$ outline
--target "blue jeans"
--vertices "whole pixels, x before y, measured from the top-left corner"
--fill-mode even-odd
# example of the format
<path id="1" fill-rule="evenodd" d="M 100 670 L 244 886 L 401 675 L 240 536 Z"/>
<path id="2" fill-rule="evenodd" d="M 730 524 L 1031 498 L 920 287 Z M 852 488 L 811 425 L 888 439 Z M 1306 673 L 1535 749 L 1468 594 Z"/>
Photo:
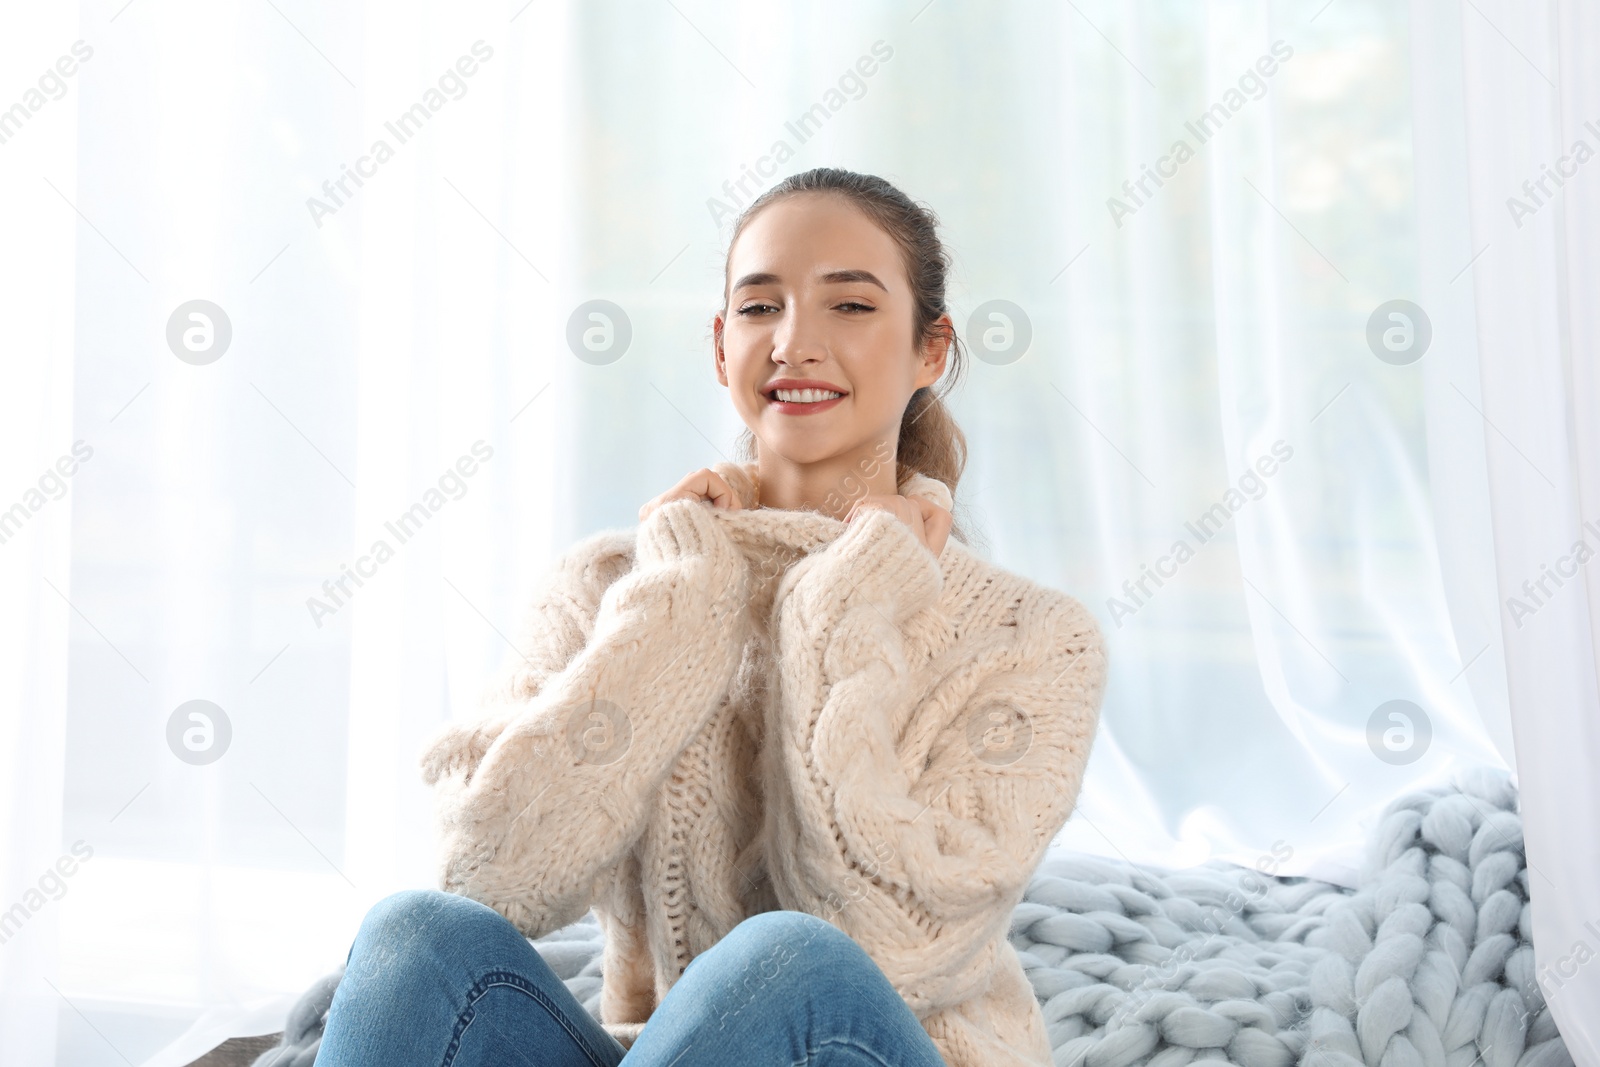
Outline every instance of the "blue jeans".
<path id="1" fill-rule="evenodd" d="M 908 1006 L 864 949 L 830 922 L 803 912 L 782 910 L 750 916 L 694 961 L 663 998 L 631 1048 L 626 1050 L 590 1016 L 522 934 L 497 911 L 468 898 L 435 890 L 404 890 L 380 900 L 364 917 L 331 1004 L 315 1064 L 320 1067 L 614 1067 L 626 1059 L 636 1067 L 798 1067 L 809 1064 L 861 1067 L 945 1067 L 938 1050 Z"/>

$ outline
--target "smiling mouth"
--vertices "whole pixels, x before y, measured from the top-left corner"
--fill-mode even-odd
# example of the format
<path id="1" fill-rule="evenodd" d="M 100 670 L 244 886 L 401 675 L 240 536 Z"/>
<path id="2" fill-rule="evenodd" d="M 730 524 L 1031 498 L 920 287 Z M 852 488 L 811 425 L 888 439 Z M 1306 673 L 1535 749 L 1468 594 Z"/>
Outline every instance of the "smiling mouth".
<path id="1" fill-rule="evenodd" d="M 816 389 L 796 389 L 780 388 L 768 391 L 765 395 L 770 402 L 790 404 L 805 404 L 822 403 L 841 398 L 846 394 L 837 391 Z"/>

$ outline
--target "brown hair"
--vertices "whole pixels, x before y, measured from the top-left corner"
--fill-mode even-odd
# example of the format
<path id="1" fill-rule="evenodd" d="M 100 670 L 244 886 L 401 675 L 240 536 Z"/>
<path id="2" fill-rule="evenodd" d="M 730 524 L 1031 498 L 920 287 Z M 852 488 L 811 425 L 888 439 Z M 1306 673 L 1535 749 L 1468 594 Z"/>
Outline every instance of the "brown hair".
<path id="1" fill-rule="evenodd" d="M 754 200 L 736 220 L 724 266 L 725 284 L 724 311 L 727 305 L 728 267 L 732 249 L 744 228 L 762 209 L 777 201 L 806 193 L 828 193 L 846 197 L 894 240 L 900 249 L 913 300 L 913 337 L 918 351 L 937 334 L 946 334 L 952 347 L 943 377 L 931 387 L 920 387 L 913 392 L 902 418 L 896 449 L 898 492 L 915 472 L 943 481 L 954 494 L 967 460 L 966 438 L 942 400 L 956 386 L 966 361 L 959 333 L 935 322 L 946 313 L 946 284 L 951 259 L 936 232 L 938 221 L 931 209 L 915 202 L 883 178 L 836 168 L 820 167 L 790 176 Z M 756 460 L 756 440 L 747 426 L 734 445 L 739 463 Z M 965 544 L 969 538 L 959 522 L 954 522 L 951 535 Z"/>

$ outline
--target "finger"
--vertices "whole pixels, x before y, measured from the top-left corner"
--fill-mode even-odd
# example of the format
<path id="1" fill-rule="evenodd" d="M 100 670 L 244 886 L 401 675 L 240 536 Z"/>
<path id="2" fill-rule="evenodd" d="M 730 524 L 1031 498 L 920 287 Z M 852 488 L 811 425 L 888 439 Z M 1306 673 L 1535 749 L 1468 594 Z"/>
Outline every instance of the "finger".
<path id="1" fill-rule="evenodd" d="M 723 510 L 735 511 L 743 509 L 742 499 L 721 476 L 708 468 L 703 468 L 689 474 L 671 489 L 652 499 L 639 509 L 638 516 L 642 522 L 650 513 L 669 502 L 680 499 L 704 500 Z"/>
<path id="2" fill-rule="evenodd" d="M 901 497 L 903 510 L 910 516 L 905 520 L 916 534 L 918 539 L 926 543 L 927 538 L 926 525 L 926 512 L 919 506 L 920 501 L 915 498 Z"/>
<path id="3" fill-rule="evenodd" d="M 699 492 L 689 489 L 676 489 L 664 494 L 657 507 L 679 500 L 689 500 L 700 501 L 704 498 Z"/>
<path id="4" fill-rule="evenodd" d="M 921 497 L 914 498 L 921 509 L 924 521 L 930 528 L 946 533 L 950 530 L 953 524 L 953 515 L 949 510 L 936 503 Z"/>
<path id="5" fill-rule="evenodd" d="M 874 495 L 867 495 L 856 500 L 847 514 L 845 519 L 847 523 L 853 521 L 868 509 L 885 507 L 885 498 Z"/>
<path id="6" fill-rule="evenodd" d="M 951 512 L 939 505 L 921 498 L 916 498 L 922 514 L 923 524 L 923 542 L 936 556 L 940 556 L 953 528 L 953 516 Z"/>
<path id="7" fill-rule="evenodd" d="M 741 499 L 722 476 L 709 469 L 703 469 L 700 474 L 704 476 L 704 483 L 700 488 L 701 497 L 710 500 L 714 507 L 732 511 L 742 510 L 743 506 Z"/>
<path id="8" fill-rule="evenodd" d="M 708 468 L 702 468 L 689 474 L 666 495 L 670 500 L 688 497 L 708 501 L 715 507 L 727 510 L 736 510 L 743 506 L 737 495 L 720 475 Z"/>

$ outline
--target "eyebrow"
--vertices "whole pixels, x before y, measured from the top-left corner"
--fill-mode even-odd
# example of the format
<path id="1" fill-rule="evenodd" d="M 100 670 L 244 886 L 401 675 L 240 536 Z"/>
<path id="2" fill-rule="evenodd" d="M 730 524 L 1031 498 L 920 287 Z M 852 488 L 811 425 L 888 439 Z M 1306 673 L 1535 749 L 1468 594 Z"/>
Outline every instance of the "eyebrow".
<path id="1" fill-rule="evenodd" d="M 846 269 L 827 272 L 818 276 L 818 281 L 823 284 L 840 284 L 856 282 L 871 283 L 888 293 L 887 287 L 871 272 L 859 269 Z M 781 281 L 778 275 L 768 272 L 757 272 L 748 274 L 740 278 L 733 287 L 734 291 L 749 286 L 776 284 Z"/>

